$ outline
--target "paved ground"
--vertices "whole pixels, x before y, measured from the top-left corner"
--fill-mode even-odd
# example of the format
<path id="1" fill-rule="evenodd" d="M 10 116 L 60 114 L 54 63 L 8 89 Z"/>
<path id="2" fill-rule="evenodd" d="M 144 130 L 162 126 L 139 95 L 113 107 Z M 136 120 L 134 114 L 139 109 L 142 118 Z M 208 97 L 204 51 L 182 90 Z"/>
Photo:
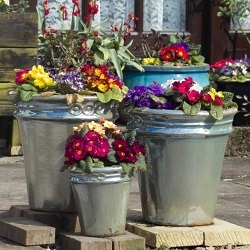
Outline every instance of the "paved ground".
<path id="1" fill-rule="evenodd" d="M 249 157 L 239 158 L 232 158 L 226 157 L 224 160 L 222 175 L 220 184 L 219 193 L 216 211 L 216 217 L 227 221 L 250 229 L 250 155 Z M 1 157 L 0 162 L 0 217 L 3 217 L 7 216 L 9 208 L 13 205 L 27 205 L 28 203 L 25 178 L 23 157 Z M 141 206 L 140 202 L 137 178 L 134 178 L 129 203 L 129 210 L 133 209 L 137 209 Z M 18 249 L 20 250 L 27 249 L 19 246 L 0 237 L 0 250 L 5 249 L 11 250 Z"/>

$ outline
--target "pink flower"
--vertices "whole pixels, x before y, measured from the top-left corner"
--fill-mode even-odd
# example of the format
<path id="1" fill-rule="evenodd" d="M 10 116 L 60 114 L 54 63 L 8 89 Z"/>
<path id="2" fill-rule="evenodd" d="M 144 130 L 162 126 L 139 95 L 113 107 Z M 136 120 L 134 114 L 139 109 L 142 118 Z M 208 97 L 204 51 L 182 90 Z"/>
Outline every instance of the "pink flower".
<path id="1" fill-rule="evenodd" d="M 194 103 L 198 103 L 200 100 L 200 93 L 197 91 L 193 90 L 191 91 L 187 94 L 187 96 L 188 100 Z"/>

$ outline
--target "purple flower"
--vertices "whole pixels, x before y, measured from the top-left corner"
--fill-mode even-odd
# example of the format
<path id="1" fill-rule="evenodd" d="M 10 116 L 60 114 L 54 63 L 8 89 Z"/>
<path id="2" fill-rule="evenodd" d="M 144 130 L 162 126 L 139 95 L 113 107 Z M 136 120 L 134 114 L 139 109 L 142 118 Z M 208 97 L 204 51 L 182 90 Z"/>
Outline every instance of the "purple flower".
<path id="1" fill-rule="evenodd" d="M 72 90 L 76 92 L 80 91 L 85 89 L 85 83 L 84 81 L 78 72 L 70 71 L 70 72 L 55 74 L 57 75 L 51 75 L 56 83 L 62 87 L 64 86 L 71 89 Z"/>
<path id="2" fill-rule="evenodd" d="M 163 94 L 164 90 L 161 85 L 157 84 L 151 84 L 153 85 L 149 85 L 148 88 L 149 91 L 152 91 L 152 94 L 156 95 L 154 96 L 159 96 Z"/>
<path id="3" fill-rule="evenodd" d="M 187 53 L 189 51 L 189 47 L 187 43 L 185 42 L 178 42 L 180 43 L 175 43 L 171 46 L 175 45 L 176 46 L 183 47 Z"/>

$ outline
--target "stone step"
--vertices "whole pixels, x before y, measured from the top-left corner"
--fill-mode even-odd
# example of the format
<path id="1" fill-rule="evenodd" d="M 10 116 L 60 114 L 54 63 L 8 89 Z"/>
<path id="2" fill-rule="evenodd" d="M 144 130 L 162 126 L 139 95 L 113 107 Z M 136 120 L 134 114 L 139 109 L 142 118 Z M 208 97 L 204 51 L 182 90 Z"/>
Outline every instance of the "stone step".
<path id="1" fill-rule="evenodd" d="M 55 228 L 46 225 L 33 220 L 28 219 L 23 217 L 10 217 L 8 218 L 0 218 L 0 236 L 25 246 L 31 246 L 49 244 L 54 244 L 55 242 Z"/>

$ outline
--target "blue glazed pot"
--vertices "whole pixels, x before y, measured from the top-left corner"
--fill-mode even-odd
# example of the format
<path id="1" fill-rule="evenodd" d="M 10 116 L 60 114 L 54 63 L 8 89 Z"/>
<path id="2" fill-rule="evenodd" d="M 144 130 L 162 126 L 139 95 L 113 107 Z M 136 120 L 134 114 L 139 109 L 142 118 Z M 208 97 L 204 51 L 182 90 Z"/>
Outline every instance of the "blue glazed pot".
<path id="1" fill-rule="evenodd" d="M 168 80 L 173 79 L 182 79 L 188 77 L 192 77 L 200 86 L 204 87 L 210 84 L 209 79 L 208 73 L 209 69 L 208 63 L 203 65 L 195 66 L 161 66 L 149 65 L 143 66 L 146 72 L 140 72 L 135 68 L 131 66 L 126 66 L 124 70 L 124 83 L 129 89 L 133 89 L 137 85 L 147 86 L 155 82 L 160 84 L 164 83 Z"/>

